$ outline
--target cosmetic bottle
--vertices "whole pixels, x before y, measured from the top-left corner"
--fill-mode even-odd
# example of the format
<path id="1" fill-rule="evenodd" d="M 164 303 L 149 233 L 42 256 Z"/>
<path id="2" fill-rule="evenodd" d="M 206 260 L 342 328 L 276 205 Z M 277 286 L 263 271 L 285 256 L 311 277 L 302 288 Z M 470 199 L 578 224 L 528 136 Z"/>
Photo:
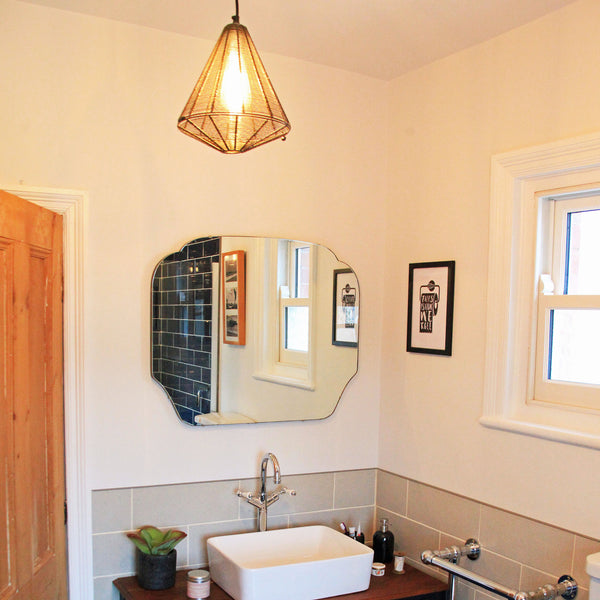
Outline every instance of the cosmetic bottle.
<path id="1" fill-rule="evenodd" d="M 394 536 L 388 527 L 388 520 L 384 518 L 380 520 L 380 529 L 376 531 L 373 537 L 373 546 L 374 554 L 373 561 L 378 562 L 387 563 L 392 561 L 394 557 Z"/>
<path id="2" fill-rule="evenodd" d="M 355 527 L 351 526 L 349 528 L 349 534 L 348 534 L 352 539 L 356 539 L 356 531 Z"/>
<path id="3" fill-rule="evenodd" d="M 356 541 L 357 541 L 364 544 L 365 543 L 365 539 L 364 534 L 361 529 L 361 525 L 359 522 L 356 533 Z"/>

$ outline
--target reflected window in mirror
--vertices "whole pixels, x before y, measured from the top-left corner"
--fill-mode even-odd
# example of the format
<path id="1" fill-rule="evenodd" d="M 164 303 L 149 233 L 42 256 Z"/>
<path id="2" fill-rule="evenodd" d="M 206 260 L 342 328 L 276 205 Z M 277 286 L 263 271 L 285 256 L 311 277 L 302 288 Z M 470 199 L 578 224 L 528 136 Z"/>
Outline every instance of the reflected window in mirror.
<path id="1" fill-rule="evenodd" d="M 279 299 L 279 345 L 278 352 L 279 362 L 285 365 L 292 365 L 302 367 L 306 369 L 309 363 L 310 345 L 311 297 L 314 263 L 312 245 L 304 242 L 290 241 L 281 241 L 278 256 L 277 272 L 286 278 L 282 281 L 278 281 Z"/>

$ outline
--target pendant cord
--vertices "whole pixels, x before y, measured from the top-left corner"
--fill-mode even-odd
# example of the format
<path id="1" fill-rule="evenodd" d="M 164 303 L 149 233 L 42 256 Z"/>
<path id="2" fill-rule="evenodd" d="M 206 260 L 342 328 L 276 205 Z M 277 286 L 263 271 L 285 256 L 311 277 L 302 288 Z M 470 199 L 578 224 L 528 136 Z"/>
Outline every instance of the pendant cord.
<path id="1" fill-rule="evenodd" d="M 236 13 L 232 18 L 235 23 L 239 23 L 239 1 L 237 0 L 235 0 L 235 3 Z"/>

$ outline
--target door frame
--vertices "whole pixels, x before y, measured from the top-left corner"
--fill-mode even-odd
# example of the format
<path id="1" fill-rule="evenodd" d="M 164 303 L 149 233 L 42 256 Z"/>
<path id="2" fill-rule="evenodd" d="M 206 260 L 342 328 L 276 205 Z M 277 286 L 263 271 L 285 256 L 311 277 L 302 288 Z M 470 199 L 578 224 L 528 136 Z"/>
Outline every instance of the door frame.
<path id="1" fill-rule="evenodd" d="M 79 190 L 34 187 L 21 185 L 0 186 L 1 189 L 53 211 L 63 215 L 64 262 L 63 266 L 64 290 L 64 402 L 65 438 L 65 475 L 68 510 L 67 535 L 68 559 L 68 583 L 70 600 L 85 600 L 93 597 L 91 502 L 91 493 L 88 488 L 86 470 L 84 381 L 84 269 L 86 210 L 88 198 L 87 192 Z"/>

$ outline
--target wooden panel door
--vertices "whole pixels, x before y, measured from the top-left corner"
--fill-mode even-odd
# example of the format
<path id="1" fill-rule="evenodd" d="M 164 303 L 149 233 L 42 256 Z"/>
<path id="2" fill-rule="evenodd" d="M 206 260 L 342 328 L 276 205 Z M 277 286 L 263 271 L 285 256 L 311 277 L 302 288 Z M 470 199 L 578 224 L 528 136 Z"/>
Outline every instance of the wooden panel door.
<path id="1" fill-rule="evenodd" d="M 66 600 L 66 537 L 64 519 L 65 484 L 64 478 L 62 303 L 62 216 L 0 190 L 0 383 L 2 388 L 0 422 L 0 513 L 2 517 L 0 534 L 0 600 Z"/>

